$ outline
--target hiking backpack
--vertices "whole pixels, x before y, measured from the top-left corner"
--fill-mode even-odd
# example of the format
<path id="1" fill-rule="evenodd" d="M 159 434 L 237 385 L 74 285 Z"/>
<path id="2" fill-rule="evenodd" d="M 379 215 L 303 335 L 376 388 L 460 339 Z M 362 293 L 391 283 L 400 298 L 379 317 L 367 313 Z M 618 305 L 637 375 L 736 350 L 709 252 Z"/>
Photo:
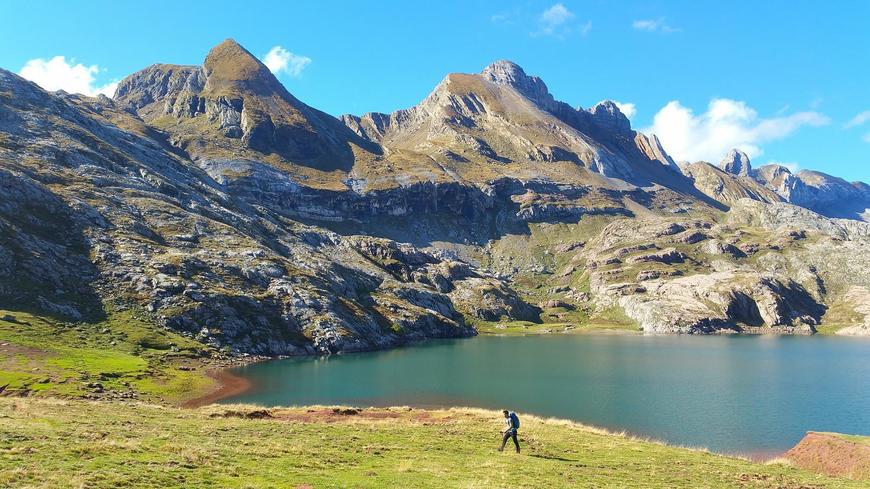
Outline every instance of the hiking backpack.
<path id="1" fill-rule="evenodd" d="M 512 422 L 514 429 L 519 429 L 520 425 L 520 421 L 516 413 L 511 411 L 509 415 Z"/>

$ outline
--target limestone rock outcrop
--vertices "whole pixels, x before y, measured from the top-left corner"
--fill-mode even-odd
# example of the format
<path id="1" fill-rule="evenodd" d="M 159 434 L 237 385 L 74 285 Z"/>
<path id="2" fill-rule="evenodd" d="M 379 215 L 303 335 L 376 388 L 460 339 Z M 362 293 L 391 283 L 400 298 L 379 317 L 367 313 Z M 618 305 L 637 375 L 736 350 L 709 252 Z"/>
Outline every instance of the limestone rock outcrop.
<path id="1" fill-rule="evenodd" d="M 812 334 L 824 310 L 813 297 L 798 284 L 784 277 L 756 272 L 729 271 L 700 274 L 663 281 L 648 281 L 644 283 L 645 293 L 619 297 L 619 303 L 627 315 L 636 320 L 646 333 L 708 333 L 720 331 L 751 332 L 770 330 L 793 333 Z"/>

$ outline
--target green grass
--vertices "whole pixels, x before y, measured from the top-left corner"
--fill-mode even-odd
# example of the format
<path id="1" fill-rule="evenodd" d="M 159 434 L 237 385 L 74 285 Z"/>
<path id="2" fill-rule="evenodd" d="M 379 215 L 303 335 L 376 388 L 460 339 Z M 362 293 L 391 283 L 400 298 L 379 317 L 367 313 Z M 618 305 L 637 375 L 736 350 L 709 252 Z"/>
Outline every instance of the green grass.
<path id="1" fill-rule="evenodd" d="M 427 411 L 404 408 L 367 409 L 352 415 L 334 413 L 333 408 L 272 409 L 267 419 L 248 419 L 243 416 L 257 408 L 241 406 L 215 406 L 190 410 L 139 404 L 4 398 L 0 400 L 0 486 L 12 488 L 49 487 L 129 488 L 134 487 L 318 487 L 412 487 L 416 488 L 571 487 L 669 488 L 680 487 L 766 487 L 773 488 L 860 487 L 860 483 L 817 475 L 783 464 L 763 464 L 631 438 L 563 421 L 546 420 L 522 414 L 521 454 L 496 452 L 501 426 L 500 412 L 465 409 Z M 228 411 L 243 415 L 227 417 Z"/>
<path id="2" fill-rule="evenodd" d="M 828 335 L 836 334 L 840 329 L 862 323 L 863 321 L 863 315 L 855 311 L 854 306 L 838 300 L 827 309 L 821 319 L 821 324 L 816 327 L 817 333 Z"/>
<path id="3" fill-rule="evenodd" d="M 870 446 L 870 436 L 866 436 L 845 434 L 828 432 L 819 432 L 828 435 L 835 436 L 854 443 Z"/>
<path id="4" fill-rule="evenodd" d="M 531 334 L 546 334 L 556 332 L 567 332 L 564 325 L 559 325 L 540 323 L 536 323 L 528 321 L 509 321 L 495 322 L 466 318 L 466 323 L 470 324 L 475 327 L 479 334 L 488 335 L 513 336 L 519 336 Z"/>
<path id="5" fill-rule="evenodd" d="M 640 331 L 638 323 L 627 316 L 619 306 L 614 306 L 597 312 L 590 317 L 588 327 L 598 329 L 620 330 L 635 331 Z"/>
<path id="6" fill-rule="evenodd" d="M 625 316 L 621 309 L 616 307 L 592 313 L 582 309 L 572 310 L 560 307 L 543 309 L 541 316 L 541 322 L 537 323 L 528 321 L 486 321 L 466 316 L 465 321 L 475 327 L 479 334 L 507 336 L 518 336 L 534 334 L 569 333 L 573 334 L 594 333 L 631 333 L 640 331 L 636 322 Z"/>
<path id="7" fill-rule="evenodd" d="M 0 368 L 0 383 L 5 394 L 74 397 L 134 392 L 141 398 L 156 401 L 179 402 L 206 392 L 213 387 L 213 380 L 203 374 L 199 352 L 205 348 L 200 343 L 157 327 L 132 310 L 113 310 L 107 306 L 108 316 L 106 320 L 94 323 L 69 323 L 25 312 L 0 310 L 0 318 L 10 315 L 15 321 L 0 319 Z M 101 384 L 103 392 L 97 392 L 98 388 L 90 384 Z M 179 369 L 184 364 L 192 370 Z"/>
<path id="8" fill-rule="evenodd" d="M 815 327 L 817 334 L 824 335 L 835 335 L 839 330 L 844 328 L 847 325 L 837 324 L 830 324 L 823 322 L 821 324 Z"/>

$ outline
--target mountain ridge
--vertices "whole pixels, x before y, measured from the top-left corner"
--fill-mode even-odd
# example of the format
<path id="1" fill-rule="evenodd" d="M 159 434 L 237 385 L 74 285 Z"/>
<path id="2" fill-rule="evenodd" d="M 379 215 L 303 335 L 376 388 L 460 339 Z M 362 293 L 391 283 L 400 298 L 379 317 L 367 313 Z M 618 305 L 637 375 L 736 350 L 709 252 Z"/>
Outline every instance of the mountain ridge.
<path id="1" fill-rule="evenodd" d="M 404 172 L 415 181 L 468 181 L 479 184 L 480 176 L 496 179 L 504 174 L 503 168 L 484 171 L 481 175 L 468 175 L 456 166 L 471 155 L 477 171 L 492 162 L 567 161 L 577 163 L 597 174 L 643 185 L 657 178 L 638 174 L 650 169 L 655 173 L 657 169 L 637 163 L 645 158 L 679 174 L 683 173 L 655 136 L 632 131 L 630 123 L 613 102 L 605 100 L 587 110 L 574 108 L 554 98 L 541 78 L 529 75 L 517 64 L 507 60 L 499 60 L 487 66 L 478 75 L 448 74 L 419 105 L 388 114 L 372 112 L 358 116 L 346 114 L 337 119 L 359 138 L 351 144 L 351 156 L 344 147 L 334 159 L 343 163 L 330 165 L 332 170 L 340 170 L 343 176 L 326 187 L 338 190 L 352 182 L 353 188 L 364 189 L 370 179 L 376 188 L 405 185 L 378 170 L 392 159 L 401 166 L 408 157 L 431 161 L 417 176 L 414 170 Z M 310 139 L 310 135 L 331 142 L 342 140 L 341 134 L 335 135 L 336 118 L 317 112 L 309 118 L 305 113 L 310 108 L 293 97 L 262 63 L 233 40 L 228 39 L 211 51 L 212 60 L 231 59 L 235 65 L 250 65 L 233 76 L 248 78 L 264 93 L 280 92 L 291 104 L 305 109 L 291 112 L 304 120 L 326 120 L 330 123 L 305 124 L 308 131 L 298 135 L 288 134 L 277 139 Z M 462 127 L 481 123 L 478 116 L 488 110 L 500 116 L 519 102 L 524 113 L 539 110 L 569 127 L 550 132 L 579 131 L 576 136 L 545 144 L 523 137 L 515 126 L 511 135 L 492 144 Z M 786 199 L 824 213 L 837 206 L 832 201 L 866 194 L 858 182 L 848 187 L 837 183 L 819 191 L 808 190 L 814 196 L 800 197 L 806 185 L 798 183 L 797 198 L 791 198 L 789 187 L 796 185 L 786 176 L 784 182 L 762 182 Z M 226 134 L 247 139 L 247 146 L 267 154 L 274 149 L 275 139 L 271 119 L 262 130 L 254 123 L 252 130 L 241 131 L 241 111 L 222 107 L 215 110 Z M 134 73 L 119 85 L 117 100 L 139 112 L 130 90 L 138 76 Z M 486 86 L 487 82 L 497 86 L 507 87 L 532 107 L 517 99 Z M 302 153 L 291 151 L 284 160 L 291 165 L 305 160 L 303 147 Z M 154 65 L 143 71 L 164 70 L 168 66 L 187 72 L 195 68 L 170 65 Z M 665 186 L 687 191 L 679 180 L 664 178 Z M 197 92 L 198 84 L 205 85 L 198 75 L 193 75 L 194 81 L 184 84 Z M 177 105 L 179 99 L 164 95 L 167 103 Z M 599 147 L 589 147 L 589 138 L 596 139 Z M 542 141 L 550 139 L 547 134 L 535 134 Z M 750 170 L 739 170 L 739 176 L 749 176 Z M 552 179 L 544 169 L 536 168 L 537 172 Z M 574 175 L 573 180 L 584 181 L 583 175 Z M 844 213 L 832 210 L 837 218 Z M 473 159 L 482 156 L 483 162 Z M 494 147 L 507 154 L 501 155 Z"/>
<path id="2" fill-rule="evenodd" d="M 798 201 L 821 213 L 857 215 L 865 187 L 818 173 L 790 171 L 784 167 L 752 168 L 748 159 L 735 154 L 738 165 L 676 164 L 656 137 L 637 133 L 612 101 L 577 110 L 551 96 L 544 82 L 511 62 L 497 61 L 476 74 L 449 74 L 420 104 L 388 114 L 332 117 L 295 99 L 261 62 L 230 39 L 212 49 L 202 66 L 153 65 L 122 80 L 113 99 L 47 92 L 9 72 L 0 70 L 0 182 L 7 194 L 21 196 L 0 206 L 0 305 L 30 309 L 76 321 L 93 321 L 115 306 L 140 311 L 155 324 L 238 354 L 287 355 L 389 348 L 424 338 L 474 335 L 475 327 L 576 328 L 599 320 L 649 332 L 746 332 L 815 333 L 828 322 L 852 326 L 864 320 L 859 298 L 870 293 L 870 279 L 862 262 L 870 243 L 865 235 L 834 232 L 843 225 L 813 212 L 791 212 L 782 207 Z M 756 215 L 793 216 L 786 228 L 746 216 L 750 208 Z"/>

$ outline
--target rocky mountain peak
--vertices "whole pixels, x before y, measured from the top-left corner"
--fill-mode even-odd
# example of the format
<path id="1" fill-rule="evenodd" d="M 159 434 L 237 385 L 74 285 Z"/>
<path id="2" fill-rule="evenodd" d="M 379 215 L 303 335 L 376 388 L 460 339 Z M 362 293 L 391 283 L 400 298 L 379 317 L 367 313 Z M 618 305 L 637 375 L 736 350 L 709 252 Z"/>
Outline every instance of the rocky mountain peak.
<path id="1" fill-rule="evenodd" d="M 354 157 L 348 141 L 356 137 L 339 120 L 308 106 L 294 97 L 259 59 L 232 39 L 227 39 L 210 50 L 202 66 L 154 65 L 129 76 L 120 83 L 114 101 L 121 107 L 148 122 L 168 116 L 173 119 L 162 119 L 162 129 L 171 134 L 172 143 L 198 159 L 225 158 L 253 150 L 252 158 L 262 154 L 272 155 L 282 161 L 318 169 L 349 168 Z M 368 146 L 362 141 L 357 146 Z"/>
<path id="2" fill-rule="evenodd" d="M 609 100 L 605 100 L 600 102 L 588 110 L 596 124 L 605 129 L 620 133 L 626 133 L 631 131 L 630 121 L 621 111 L 618 107 L 615 102 Z"/>
<path id="3" fill-rule="evenodd" d="M 268 68 L 258 59 L 233 39 L 227 39 L 210 50 L 203 64 L 207 80 L 206 89 L 213 93 L 219 93 L 225 90 L 242 89 L 250 89 L 259 95 L 263 95 L 278 89 L 280 84 Z"/>
<path id="4" fill-rule="evenodd" d="M 517 64 L 507 60 L 499 60 L 486 67 L 480 74 L 484 79 L 497 84 L 510 86 L 526 97 L 534 102 L 542 108 L 548 110 L 554 106 L 555 102 L 546 85 L 539 77 L 527 75 L 523 69 Z"/>
<path id="5" fill-rule="evenodd" d="M 749 176 L 752 170 L 750 160 L 747 154 L 740 150 L 735 148 L 730 151 L 720 163 L 720 167 L 726 172 L 731 174 L 743 176 Z"/>
<path id="6" fill-rule="evenodd" d="M 528 83 L 531 77 L 528 76 L 520 66 L 513 62 L 508 60 L 499 60 L 492 63 L 482 70 L 481 75 L 494 82 L 513 86 Z"/>

